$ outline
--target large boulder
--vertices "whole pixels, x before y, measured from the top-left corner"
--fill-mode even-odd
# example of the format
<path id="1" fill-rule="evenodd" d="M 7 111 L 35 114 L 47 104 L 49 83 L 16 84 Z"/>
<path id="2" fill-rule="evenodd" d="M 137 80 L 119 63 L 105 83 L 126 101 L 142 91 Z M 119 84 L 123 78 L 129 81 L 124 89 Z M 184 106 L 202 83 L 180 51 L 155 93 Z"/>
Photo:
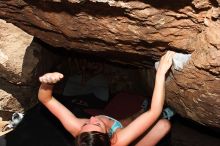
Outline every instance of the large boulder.
<path id="1" fill-rule="evenodd" d="M 4 78 L 8 81 L 17 84 L 26 84 L 32 80 L 32 73 L 38 62 L 38 59 L 34 56 L 34 52 L 37 48 L 33 49 L 34 44 L 31 44 L 33 39 L 33 36 L 29 35 L 17 27 L 11 24 L 9 24 L 2 20 L 0 20 L 0 73 L 1 71 L 0 77 Z"/>
<path id="2" fill-rule="evenodd" d="M 220 43 L 219 37 L 220 25 L 220 1 L 198 0 L 170 0 L 166 1 L 160 0 L 138 1 L 91 0 L 86 1 L 70 0 L 67 1 L 51 0 L 25 1 L 23 0 L 6 0 L 0 2 L 0 17 L 18 26 L 27 32 L 55 47 L 61 47 L 70 50 L 78 51 L 97 55 L 114 60 L 141 67 L 152 67 L 154 62 L 167 50 L 173 50 L 179 52 L 192 54 L 191 59 L 182 71 L 174 71 L 174 76 L 167 84 L 167 101 L 179 113 L 183 116 L 209 126 L 220 127 L 220 102 L 220 95 L 218 87 L 220 83 L 220 63 L 219 59 Z"/>
<path id="3" fill-rule="evenodd" d="M 220 87 L 220 48 L 220 39 L 217 34 L 220 34 L 220 29 L 216 29 L 217 25 L 215 24 L 210 25 L 212 26 L 205 30 L 196 38 L 192 44 L 193 48 L 198 48 L 192 54 L 192 58 L 182 71 L 174 71 L 174 75 L 173 79 L 167 83 L 167 100 L 170 105 L 175 108 L 178 113 L 181 113 L 182 116 L 187 117 L 196 121 L 202 124 L 207 124 L 215 127 L 219 127 L 220 123 Z"/>
<path id="4" fill-rule="evenodd" d="M 9 24 L 2 20 L 0 20 L 0 105 L 1 117 L 5 118 L 9 114 L 15 112 L 23 112 L 31 107 L 36 101 L 36 92 L 33 81 L 35 80 L 33 77 L 34 71 L 38 63 L 38 58 L 33 54 L 40 51 L 40 49 L 36 43 L 32 42 L 33 36 L 29 35 L 17 27 L 11 24 Z M 6 113 L 8 114 L 4 114 L 3 111 Z"/>
<path id="5" fill-rule="evenodd" d="M 13 112 L 25 112 L 37 103 L 37 91 L 39 86 L 38 77 L 43 74 L 49 71 L 60 60 L 60 56 L 53 53 L 46 48 L 49 47 L 37 39 L 36 39 L 19 28 L 10 23 L 6 23 L 5 21 L 0 19 L 0 86 L 0 114 L 3 119 L 8 119 Z"/>

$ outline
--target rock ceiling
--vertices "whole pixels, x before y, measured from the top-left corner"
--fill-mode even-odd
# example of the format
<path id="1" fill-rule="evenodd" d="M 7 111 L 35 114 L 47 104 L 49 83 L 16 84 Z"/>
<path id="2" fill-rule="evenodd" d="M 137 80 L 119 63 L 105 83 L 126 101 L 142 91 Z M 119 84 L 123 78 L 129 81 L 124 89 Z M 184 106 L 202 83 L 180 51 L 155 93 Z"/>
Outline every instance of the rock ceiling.
<path id="1" fill-rule="evenodd" d="M 60 47 L 81 52 L 89 53 L 107 57 L 112 60 L 121 60 L 137 66 L 148 67 L 152 65 L 152 62 L 157 61 L 162 54 L 167 50 L 175 50 L 176 52 L 189 53 L 193 56 L 183 70 L 173 72 L 171 80 L 167 84 L 167 103 L 176 109 L 175 110 L 183 116 L 209 126 L 220 127 L 220 24 L 220 0 L 153 0 L 139 1 L 131 0 L 127 1 L 103 0 L 40 0 L 36 1 L 32 0 L 1 0 L 0 5 L 0 17 L 8 22 L 12 23 L 34 36 L 55 47 Z"/>

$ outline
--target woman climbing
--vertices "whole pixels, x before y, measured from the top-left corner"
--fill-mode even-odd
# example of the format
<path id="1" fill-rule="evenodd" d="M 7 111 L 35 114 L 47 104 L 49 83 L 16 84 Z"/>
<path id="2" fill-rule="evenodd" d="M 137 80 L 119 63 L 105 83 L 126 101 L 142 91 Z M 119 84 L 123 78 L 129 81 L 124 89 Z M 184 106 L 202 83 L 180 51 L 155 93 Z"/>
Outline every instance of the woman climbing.
<path id="1" fill-rule="evenodd" d="M 165 76 L 172 64 L 172 59 L 175 53 L 171 51 L 169 51 L 161 58 L 159 66 L 157 70 L 154 90 L 150 109 L 147 111 L 141 114 L 131 122 L 129 124 L 123 125 L 117 120 L 112 118 L 105 115 L 101 115 L 93 116 L 89 119 L 78 118 L 70 111 L 63 105 L 52 96 L 53 87 L 55 83 L 59 82 L 64 76 L 60 73 L 56 72 L 48 73 L 44 75 L 39 78 L 41 85 L 39 89 L 38 98 L 49 110 L 52 113 L 58 118 L 65 128 L 75 139 L 75 146 L 126 146 L 130 144 L 135 141 L 135 146 L 154 146 L 166 135 L 170 128 L 170 124 L 168 120 L 163 119 L 159 120 L 158 119 L 161 114 L 163 108 L 165 96 Z M 135 140 L 142 135 L 140 140 L 136 142 Z"/>

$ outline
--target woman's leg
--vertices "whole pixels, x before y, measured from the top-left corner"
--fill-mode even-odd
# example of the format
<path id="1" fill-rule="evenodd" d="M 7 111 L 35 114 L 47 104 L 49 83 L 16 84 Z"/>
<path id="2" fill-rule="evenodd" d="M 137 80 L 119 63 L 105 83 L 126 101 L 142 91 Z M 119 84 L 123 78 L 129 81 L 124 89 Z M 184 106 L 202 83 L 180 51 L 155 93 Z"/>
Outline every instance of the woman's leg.
<path id="1" fill-rule="evenodd" d="M 169 121 L 165 119 L 162 119 L 158 121 L 146 135 L 139 141 L 134 145 L 136 146 L 155 146 L 169 131 L 171 127 L 171 126 Z"/>

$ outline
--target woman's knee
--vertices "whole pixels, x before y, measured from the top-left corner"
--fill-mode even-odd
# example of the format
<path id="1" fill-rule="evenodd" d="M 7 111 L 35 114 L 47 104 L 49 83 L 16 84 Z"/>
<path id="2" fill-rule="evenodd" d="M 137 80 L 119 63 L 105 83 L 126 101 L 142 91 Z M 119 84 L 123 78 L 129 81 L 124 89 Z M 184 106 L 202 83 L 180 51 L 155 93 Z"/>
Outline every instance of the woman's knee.
<path id="1" fill-rule="evenodd" d="M 164 131 L 165 133 L 169 132 L 169 131 L 171 128 L 171 124 L 169 120 L 165 119 L 160 119 L 158 122 L 159 127 L 160 131 Z"/>

